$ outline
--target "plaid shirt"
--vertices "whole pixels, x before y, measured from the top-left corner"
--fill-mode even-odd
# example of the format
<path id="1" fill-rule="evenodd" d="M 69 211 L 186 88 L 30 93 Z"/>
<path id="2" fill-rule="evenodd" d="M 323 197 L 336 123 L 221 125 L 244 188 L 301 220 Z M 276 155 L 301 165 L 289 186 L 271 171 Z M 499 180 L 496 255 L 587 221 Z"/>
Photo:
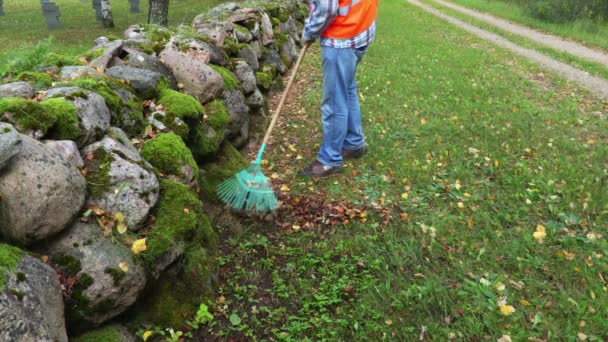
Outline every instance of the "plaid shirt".
<path id="1" fill-rule="evenodd" d="M 369 45 L 373 40 L 375 36 L 376 23 L 374 22 L 368 29 L 354 37 L 345 39 L 337 39 L 321 37 L 320 36 L 334 20 L 337 15 L 339 0 L 310 0 L 310 14 L 305 23 L 302 36 L 305 41 L 312 41 L 320 37 L 320 45 L 335 48 L 359 48 Z"/>

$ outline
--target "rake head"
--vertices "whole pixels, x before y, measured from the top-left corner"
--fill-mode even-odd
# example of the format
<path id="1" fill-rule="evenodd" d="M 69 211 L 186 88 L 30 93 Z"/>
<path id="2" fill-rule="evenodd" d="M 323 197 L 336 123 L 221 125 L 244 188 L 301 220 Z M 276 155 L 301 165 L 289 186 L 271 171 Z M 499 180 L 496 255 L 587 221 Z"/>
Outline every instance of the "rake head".
<path id="1" fill-rule="evenodd" d="M 277 200 L 267 178 L 263 173 L 259 163 L 255 163 L 218 185 L 217 190 L 218 197 L 225 203 L 234 208 L 240 210 L 263 212 L 273 211 L 277 209 L 278 205 Z"/>

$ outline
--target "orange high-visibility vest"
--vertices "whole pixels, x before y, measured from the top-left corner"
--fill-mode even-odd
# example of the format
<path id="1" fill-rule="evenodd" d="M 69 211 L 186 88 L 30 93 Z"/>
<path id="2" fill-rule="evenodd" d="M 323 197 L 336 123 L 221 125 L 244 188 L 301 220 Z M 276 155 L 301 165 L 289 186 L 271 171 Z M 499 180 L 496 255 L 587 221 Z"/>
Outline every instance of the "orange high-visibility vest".
<path id="1" fill-rule="evenodd" d="M 321 36 L 326 38 L 341 39 L 352 38 L 368 29 L 373 23 L 376 18 L 377 12 L 377 8 L 379 0 L 339 0 L 338 16 L 335 19 L 321 35 Z"/>

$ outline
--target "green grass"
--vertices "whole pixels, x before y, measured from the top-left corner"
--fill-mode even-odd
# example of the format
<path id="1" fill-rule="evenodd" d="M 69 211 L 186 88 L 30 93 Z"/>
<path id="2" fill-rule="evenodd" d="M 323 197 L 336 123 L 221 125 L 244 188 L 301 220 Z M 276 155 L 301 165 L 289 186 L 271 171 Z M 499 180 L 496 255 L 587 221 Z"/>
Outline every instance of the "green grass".
<path id="1" fill-rule="evenodd" d="M 417 341 L 424 326 L 429 340 L 495 340 L 508 334 L 514 342 L 531 339 L 575 340 L 580 332 L 592 340 L 608 339 L 608 262 L 607 224 L 608 220 L 608 121 L 608 103 L 595 100 L 579 88 L 526 61 L 466 33 L 400 0 L 381 1 L 377 38 L 360 66 L 358 77 L 365 132 L 372 151 L 364 159 L 346 163 L 346 173 L 317 181 L 297 176 L 297 171 L 315 157 L 319 142 L 320 59 L 316 48 L 306 57 L 293 100 L 279 126 L 281 134 L 269 148 L 265 172 L 278 187 L 287 210 L 279 211 L 279 228 L 256 224 L 237 232 L 224 232 L 220 291 L 213 310 L 214 318 L 201 334 L 225 340 L 273 340 Z M 498 307 L 505 302 L 516 310 L 506 317 Z M 547 233 L 541 244 L 533 235 L 543 225 Z M 541 80 L 528 77 L 542 73 L 546 76 Z"/>
<path id="2" fill-rule="evenodd" d="M 95 20 L 95 12 L 89 0 L 86 4 L 76 0 L 57 0 L 53 1 L 60 7 L 62 29 L 54 30 L 47 30 L 45 20 L 41 13 L 40 2 L 36 0 L 21 0 L 17 1 L 5 1 L 3 6 L 5 15 L 0 18 L 0 66 L 32 49 L 35 44 L 51 35 L 55 38 L 51 47 L 51 51 L 68 55 L 75 55 L 80 54 L 93 47 L 95 38 L 104 35 L 111 35 L 122 38 L 124 30 L 130 25 L 138 23 L 143 24 L 147 22 L 148 1 L 142 0 L 140 6 L 141 13 L 129 13 L 129 1 L 113 1 L 112 5 L 115 28 L 109 29 L 102 28 L 100 23 Z M 169 25 L 190 24 L 195 16 L 206 11 L 221 2 L 220 0 L 183 0 L 171 2 L 169 10 Z"/>
<path id="3" fill-rule="evenodd" d="M 591 74 L 599 77 L 608 78 L 608 69 L 603 64 L 586 60 L 575 56 L 566 52 L 561 52 L 522 36 L 510 33 L 494 26 L 442 5 L 432 0 L 423 0 L 424 3 L 442 11 L 444 13 L 465 22 L 499 35 L 518 45 L 540 52 L 560 61 L 586 71 Z"/>
<path id="4" fill-rule="evenodd" d="M 589 20 L 580 20 L 570 23 L 554 23 L 548 22 L 532 17 L 524 8 L 512 3 L 508 3 L 498 0 L 450 0 L 454 3 L 494 15 L 552 33 L 568 38 L 581 41 L 590 45 L 608 49 L 608 23 Z"/>

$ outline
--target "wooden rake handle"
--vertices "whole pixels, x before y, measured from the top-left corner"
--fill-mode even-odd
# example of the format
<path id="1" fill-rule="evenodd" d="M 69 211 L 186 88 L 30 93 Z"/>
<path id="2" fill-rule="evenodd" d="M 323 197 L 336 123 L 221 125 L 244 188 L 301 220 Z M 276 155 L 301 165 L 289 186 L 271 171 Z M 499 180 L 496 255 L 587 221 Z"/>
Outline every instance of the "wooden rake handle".
<path id="1" fill-rule="evenodd" d="M 266 133 L 262 142 L 262 145 L 266 145 L 276 124 L 278 118 L 283 106 L 286 99 L 288 93 L 291 87 L 296 75 L 304 56 L 309 46 L 308 44 L 305 44 L 301 50 L 291 75 L 285 88 L 282 93 L 280 101 L 272 117 L 271 123 L 267 129 Z"/>

